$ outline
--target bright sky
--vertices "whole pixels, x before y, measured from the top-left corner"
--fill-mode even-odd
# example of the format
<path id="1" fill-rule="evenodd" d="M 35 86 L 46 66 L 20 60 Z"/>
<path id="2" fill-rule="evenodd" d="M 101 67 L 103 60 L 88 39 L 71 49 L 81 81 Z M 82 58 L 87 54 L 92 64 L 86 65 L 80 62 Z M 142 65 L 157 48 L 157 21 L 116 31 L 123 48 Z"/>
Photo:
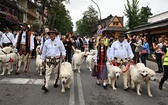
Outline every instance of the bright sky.
<path id="1" fill-rule="evenodd" d="M 114 16 L 116 15 L 119 16 L 124 16 L 124 13 L 123 13 L 125 9 L 124 4 L 128 3 L 127 2 L 127 0 L 94 0 L 99 6 L 101 13 L 102 20 L 104 18 L 105 18 L 111 14 Z M 98 9 L 96 5 L 90 0 L 70 0 L 70 4 L 65 4 L 67 9 L 70 11 L 70 15 L 74 24 L 74 30 L 76 30 L 75 22 L 82 18 L 83 17 L 82 13 L 87 10 L 89 9 L 87 8 L 91 6 L 92 5 L 98 12 Z M 139 0 L 139 4 L 138 5 L 140 9 L 143 5 L 145 7 L 147 6 L 151 8 L 151 12 L 155 15 L 163 12 L 168 11 L 168 0 Z M 124 19 L 124 23 L 125 25 L 127 19 L 125 16 Z M 129 0 L 131 1 L 133 0 Z"/>

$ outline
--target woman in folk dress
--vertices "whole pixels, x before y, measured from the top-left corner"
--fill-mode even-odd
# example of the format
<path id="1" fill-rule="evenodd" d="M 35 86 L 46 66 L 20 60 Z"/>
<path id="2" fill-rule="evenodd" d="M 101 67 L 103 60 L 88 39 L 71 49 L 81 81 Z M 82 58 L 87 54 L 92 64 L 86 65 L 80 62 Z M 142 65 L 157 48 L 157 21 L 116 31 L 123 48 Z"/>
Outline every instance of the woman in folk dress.
<path id="1" fill-rule="evenodd" d="M 97 77 L 97 79 L 96 84 L 100 85 L 100 80 L 103 80 L 103 87 L 106 88 L 107 86 L 107 72 L 108 74 L 106 65 L 107 57 L 107 48 L 104 44 L 104 38 L 100 38 L 99 41 L 99 43 L 97 47 L 96 53 L 94 57 L 95 65 L 93 72 L 92 70 L 92 75 L 93 77 Z"/>

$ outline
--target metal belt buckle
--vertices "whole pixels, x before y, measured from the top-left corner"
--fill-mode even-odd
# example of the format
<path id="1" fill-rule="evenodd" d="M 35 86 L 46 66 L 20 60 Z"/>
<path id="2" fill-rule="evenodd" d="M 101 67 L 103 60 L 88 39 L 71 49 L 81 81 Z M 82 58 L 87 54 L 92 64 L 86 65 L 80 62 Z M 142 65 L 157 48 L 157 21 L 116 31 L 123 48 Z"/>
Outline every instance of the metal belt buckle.
<path id="1" fill-rule="evenodd" d="M 54 57 L 50 57 L 52 60 L 56 58 Z"/>

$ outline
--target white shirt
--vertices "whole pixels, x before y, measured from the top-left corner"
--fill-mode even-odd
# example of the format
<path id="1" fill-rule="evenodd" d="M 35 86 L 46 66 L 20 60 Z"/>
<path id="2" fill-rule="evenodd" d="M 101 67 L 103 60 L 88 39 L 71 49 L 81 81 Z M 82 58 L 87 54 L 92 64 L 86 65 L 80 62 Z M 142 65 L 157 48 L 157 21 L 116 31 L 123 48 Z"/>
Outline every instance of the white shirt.
<path id="1" fill-rule="evenodd" d="M 22 34 L 21 43 L 25 43 L 26 41 L 26 31 L 23 31 Z M 18 31 L 18 33 L 15 38 L 16 43 L 18 41 L 18 37 L 20 33 Z"/>
<path id="2" fill-rule="evenodd" d="M 34 37 L 36 37 L 31 34 L 30 37 L 30 50 L 33 50 L 34 48 Z M 25 43 L 26 41 L 26 35 L 25 37 L 26 33 L 27 32 L 23 32 L 22 34 L 21 43 Z M 15 46 L 18 40 L 19 32 L 18 33 L 15 38 Z"/>
<path id="3" fill-rule="evenodd" d="M 111 49 L 110 45 L 107 49 L 107 58 L 109 62 L 109 58 L 108 58 L 110 54 L 110 47 Z"/>
<path id="4" fill-rule="evenodd" d="M 26 41 L 26 31 L 23 31 L 21 41 L 21 43 L 25 43 Z"/>
<path id="5" fill-rule="evenodd" d="M 89 39 L 89 38 L 84 39 L 86 40 L 86 41 L 88 45 Z"/>
<path id="6" fill-rule="evenodd" d="M 108 59 L 110 60 L 114 60 L 115 56 L 116 58 L 125 59 L 126 58 L 131 59 L 135 56 L 134 55 L 131 48 L 129 43 L 125 40 L 124 40 L 121 42 L 120 43 L 118 39 L 117 41 L 113 42 L 113 44 L 111 46 L 110 51 L 108 55 Z"/>
<path id="7" fill-rule="evenodd" d="M 66 51 L 64 46 L 62 42 L 62 41 L 57 38 L 55 38 L 53 42 L 51 39 L 46 40 L 43 47 L 42 54 L 42 61 L 44 61 L 47 55 L 48 56 L 55 57 L 59 57 L 62 52 L 63 57 L 64 56 L 66 55 Z"/>
<path id="8" fill-rule="evenodd" d="M 14 35 L 11 32 L 5 33 L 2 34 L 1 41 L 0 41 L 1 42 L 0 45 L 2 46 L 2 43 L 12 43 L 14 47 L 15 46 L 15 39 L 14 39 Z M 9 36 L 7 37 L 7 36 Z M 9 37 L 9 39 L 8 38 Z M 9 40 L 9 39 L 11 39 Z M 10 41 L 10 40 L 12 40 Z M 6 35 L 7 35 L 7 36 Z"/>
<path id="9" fill-rule="evenodd" d="M 156 44 L 159 46 L 158 49 L 154 50 L 157 52 L 155 53 L 160 53 L 161 50 L 163 46 L 163 44 L 161 43 Z"/>
<path id="10" fill-rule="evenodd" d="M 98 50 L 97 48 L 94 56 L 93 58 L 95 63 L 96 62 L 97 62 Z M 103 51 L 104 49 L 105 48 L 101 46 L 100 50 Z M 107 50 L 106 56 L 109 56 L 107 55 L 108 53 L 108 51 Z"/>

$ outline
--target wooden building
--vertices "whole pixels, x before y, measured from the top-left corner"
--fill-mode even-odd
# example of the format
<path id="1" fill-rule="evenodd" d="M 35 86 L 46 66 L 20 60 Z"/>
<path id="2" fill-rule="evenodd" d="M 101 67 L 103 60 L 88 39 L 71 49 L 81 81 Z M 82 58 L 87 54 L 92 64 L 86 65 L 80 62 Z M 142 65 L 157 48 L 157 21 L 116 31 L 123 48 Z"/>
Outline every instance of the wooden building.
<path id="1" fill-rule="evenodd" d="M 102 19 L 100 25 L 101 23 L 103 36 L 106 35 L 108 37 L 112 37 L 110 36 L 115 37 L 117 37 L 119 33 L 119 32 L 123 31 L 123 17 L 109 15 L 107 18 Z M 95 37 L 96 35 L 97 37 L 97 26 L 93 32 Z"/>
<path id="2" fill-rule="evenodd" d="M 123 31 L 123 17 L 115 16 L 113 17 L 112 17 L 106 26 L 102 29 L 103 35 L 111 36 L 115 38 L 118 36 L 119 32 Z"/>
<path id="3" fill-rule="evenodd" d="M 42 21 L 39 18 L 40 16 L 37 15 L 39 11 L 37 11 L 38 9 L 37 0 L 0 0 L 0 30 L 4 29 L 2 28 L 8 26 L 12 31 L 15 30 L 17 30 L 18 26 L 23 23 L 26 23 L 31 26 L 35 23 L 37 23 L 37 19 L 38 21 Z M 42 13 L 39 14 L 42 16 L 43 11 Z"/>
<path id="4" fill-rule="evenodd" d="M 133 30 L 127 32 L 127 34 L 129 34 L 133 36 L 134 35 L 139 35 L 146 36 L 150 45 L 153 43 L 151 42 L 157 42 L 159 37 L 164 37 L 162 38 L 168 37 L 168 11 L 161 13 L 153 16 L 149 18 L 148 19 L 148 23 L 144 24 L 134 28 Z"/>

